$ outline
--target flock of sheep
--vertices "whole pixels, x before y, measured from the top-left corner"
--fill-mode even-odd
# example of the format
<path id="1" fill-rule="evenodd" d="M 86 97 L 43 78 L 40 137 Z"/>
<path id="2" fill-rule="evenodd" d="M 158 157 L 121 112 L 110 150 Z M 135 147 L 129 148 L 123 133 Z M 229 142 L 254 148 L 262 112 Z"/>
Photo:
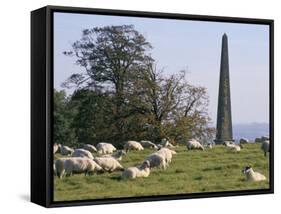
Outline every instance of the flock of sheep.
<path id="1" fill-rule="evenodd" d="M 58 144 L 54 144 L 53 150 L 54 154 L 58 152 L 62 155 L 67 156 L 58 159 L 54 161 L 54 174 L 61 178 L 65 176 L 70 176 L 75 173 L 83 173 L 86 175 L 94 173 L 102 173 L 107 172 L 122 171 L 121 176 L 122 179 L 135 179 L 141 177 L 149 177 L 152 168 L 159 168 L 164 170 L 168 167 L 172 160 L 173 155 L 177 154 L 175 150 L 176 146 L 172 145 L 168 140 L 164 138 L 161 143 L 156 145 L 150 141 L 127 141 L 124 145 L 122 150 L 117 150 L 112 144 L 103 142 L 99 143 L 95 146 L 86 143 L 83 148 L 73 149 L 67 146 Z M 126 169 L 121 165 L 122 157 L 130 151 L 139 151 L 144 150 L 146 147 L 155 151 L 150 154 L 137 166 L 133 166 Z M 254 172 L 250 166 L 246 166 L 242 171 L 246 175 L 246 180 L 257 181 L 266 180 L 265 176 L 257 172 Z M 208 144 L 204 146 L 198 141 L 194 139 L 187 141 L 186 146 L 188 150 L 192 150 L 197 149 L 201 150 L 208 149 L 212 149 L 213 144 Z M 242 145 L 250 142 L 246 139 L 242 138 L 239 145 L 229 141 L 224 142 L 226 149 L 231 152 L 240 152 Z M 264 153 L 264 157 L 269 151 L 269 138 L 263 136 L 260 141 L 261 143 L 261 148 Z M 94 157 L 92 153 L 97 153 L 98 155 Z"/>

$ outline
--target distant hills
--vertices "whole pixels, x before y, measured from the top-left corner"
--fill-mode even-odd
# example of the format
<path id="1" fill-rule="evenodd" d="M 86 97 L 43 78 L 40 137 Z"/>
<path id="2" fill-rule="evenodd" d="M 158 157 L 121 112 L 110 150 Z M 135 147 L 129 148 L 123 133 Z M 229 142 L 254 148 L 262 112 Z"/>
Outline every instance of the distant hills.
<path id="1" fill-rule="evenodd" d="M 249 140 L 253 140 L 257 137 L 268 135 L 269 135 L 269 124 L 267 123 L 250 123 L 246 124 L 233 124 L 233 138 L 236 140 L 238 140 L 243 137 L 249 139 Z"/>

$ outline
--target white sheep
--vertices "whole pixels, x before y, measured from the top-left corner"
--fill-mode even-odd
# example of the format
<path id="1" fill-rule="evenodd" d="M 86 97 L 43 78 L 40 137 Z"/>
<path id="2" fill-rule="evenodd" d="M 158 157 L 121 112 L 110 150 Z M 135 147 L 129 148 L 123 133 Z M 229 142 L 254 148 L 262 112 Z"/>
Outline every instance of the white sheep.
<path id="1" fill-rule="evenodd" d="M 125 151 L 128 152 L 130 150 L 134 150 L 139 151 L 144 150 L 143 146 L 138 142 L 136 141 L 127 141 L 124 146 Z"/>
<path id="2" fill-rule="evenodd" d="M 74 151 L 74 149 L 70 148 L 71 147 L 61 145 L 60 148 L 60 153 L 63 155 L 71 155 Z"/>
<path id="3" fill-rule="evenodd" d="M 150 141 L 145 140 L 141 140 L 143 141 L 140 141 L 140 143 L 144 148 L 148 148 L 157 150 L 158 148 L 158 146 Z"/>
<path id="4" fill-rule="evenodd" d="M 256 182 L 258 181 L 262 181 L 266 180 L 266 177 L 260 173 L 258 172 L 254 172 L 254 170 L 250 167 L 252 166 L 247 166 L 242 170 L 242 174 L 243 172 L 246 176 L 246 180 L 248 181 L 252 181 Z"/>
<path id="5" fill-rule="evenodd" d="M 230 141 L 225 141 L 224 144 L 228 150 L 228 151 L 233 152 L 240 152 L 241 148 L 240 146 L 235 144 Z"/>
<path id="6" fill-rule="evenodd" d="M 175 148 L 175 146 L 174 146 L 165 138 L 164 137 L 161 141 L 161 146 L 162 144 L 161 148 L 165 147 L 168 148 Z"/>
<path id="7" fill-rule="evenodd" d="M 83 149 L 76 149 L 71 156 L 74 157 L 86 157 L 90 159 L 93 159 L 94 158 L 91 152 L 87 150 Z"/>
<path id="8" fill-rule="evenodd" d="M 161 168 L 165 170 L 167 166 L 166 163 L 165 156 L 164 158 L 163 154 L 155 153 L 151 154 L 144 160 L 147 161 L 148 161 L 150 165 L 150 168 L 156 168 L 156 167 L 161 169 Z"/>
<path id="9" fill-rule="evenodd" d="M 187 149 L 190 150 L 196 149 L 203 150 L 204 150 L 204 148 L 200 143 L 200 142 L 194 139 L 192 139 L 188 141 L 186 147 L 187 145 Z"/>
<path id="10" fill-rule="evenodd" d="M 134 179 L 140 177 L 148 177 L 150 173 L 150 163 L 149 161 L 145 161 L 138 167 L 130 167 L 125 170 L 122 174 L 121 177 L 123 179 Z"/>
<path id="11" fill-rule="evenodd" d="M 122 150 L 120 150 L 116 152 L 113 154 L 109 154 L 101 156 L 104 157 L 110 157 L 114 158 L 119 161 L 121 161 L 123 156 L 127 155 L 126 154 L 126 152 Z"/>
<path id="12" fill-rule="evenodd" d="M 67 158 L 61 158 L 55 161 L 55 163 L 56 173 L 59 178 L 62 178 L 64 175 L 69 176 L 70 176 L 75 173 L 85 173 L 85 175 L 91 174 L 95 172 L 100 173 L 104 172 L 103 171 L 102 167 L 92 160 L 87 158 L 75 157 L 71 157 Z"/>
<path id="13" fill-rule="evenodd" d="M 114 158 L 110 157 L 97 157 L 93 159 L 95 160 L 94 161 L 98 164 L 106 171 L 112 173 L 110 172 L 117 171 L 123 171 L 124 169 L 122 165 Z"/>
<path id="14" fill-rule="evenodd" d="M 83 147 L 83 149 L 90 151 L 92 153 L 97 152 L 97 149 L 95 148 L 96 147 L 90 144 L 85 144 Z"/>
<path id="15" fill-rule="evenodd" d="M 159 154 L 163 156 L 165 160 L 166 164 L 166 166 L 170 165 L 168 164 L 171 163 L 172 159 L 172 155 L 177 154 L 176 152 L 168 148 L 162 148 L 158 151 L 154 153 Z"/>
<path id="16" fill-rule="evenodd" d="M 103 142 L 101 142 L 97 144 L 96 148 L 98 153 L 101 154 L 112 154 L 115 150 L 116 152 L 116 149 L 112 144 Z"/>
<path id="17" fill-rule="evenodd" d="M 262 141 L 261 147 L 261 149 L 264 153 L 264 155 L 266 158 L 267 152 L 270 152 L 270 142 L 271 141 L 267 140 L 263 142 Z"/>

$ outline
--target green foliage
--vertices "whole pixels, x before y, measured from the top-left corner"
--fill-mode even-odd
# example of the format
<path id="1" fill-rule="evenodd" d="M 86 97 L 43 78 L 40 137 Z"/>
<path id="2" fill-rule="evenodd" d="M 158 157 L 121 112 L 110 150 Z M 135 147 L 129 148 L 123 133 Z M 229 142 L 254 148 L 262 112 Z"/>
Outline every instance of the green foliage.
<path id="1" fill-rule="evenodd" d="M 76 138 L 73 130 L 71 127 L 72 120 L 71 113 L 68 109 L 67 104 L 68 106 L 66 95 L 64 91 L 59 91 L 54 90 L 53 97 L 53 135 L 54 143 L 72 146 L 76 144 Z"/>
<path id="2" fill-rule="evenodd" d="M 259 144 L 247 144 L 243 150 L 239 153 L 226 152 L 225 146 L 217 146 L 211 150 L 199 151 L 192 150 L 188 152 L 185 146 L 180 146 L 176 148 L 177 154 L 173 156 L 172 162 L 167 170 L 152 169 L 150 176 L 146 178 L 141 178 L 134 180 L 119 180 L 121 172 L 107 173 L 100 175 L 94 175 L 86 177 L 82 174 L 60 179 L 54 177 L 54 201 L 71 200 L 81 200 L 103 198 L 126 197 L 148 196 L 155 195 L 180 194 L 204 192 L 233 191 L 260 189 L 269 189 L 269 180 L 260 182 L 249 182 L 245 181 L 245 176 L 240 172 L 245 165 L 251 165 L 254 170 L 263 174 L 269 179 L 269 157 L 264 157 Z M 146 149 L 144 151 L 134 152 L 129 152 L 120 163 L 126 168 L 140 164 L 144 159 L 148 155 L 153 151 Z"/>

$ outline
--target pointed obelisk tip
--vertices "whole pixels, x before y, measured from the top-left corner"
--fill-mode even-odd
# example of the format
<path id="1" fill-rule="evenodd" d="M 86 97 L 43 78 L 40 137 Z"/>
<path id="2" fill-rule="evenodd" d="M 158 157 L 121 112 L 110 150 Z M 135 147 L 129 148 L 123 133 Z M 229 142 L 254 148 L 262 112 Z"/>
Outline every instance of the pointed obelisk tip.
<path id="1" fill-rule="evenodd" d="M 223 35 L 223 38 L 227 38 L 227 34 L 225 32 Z"/>

